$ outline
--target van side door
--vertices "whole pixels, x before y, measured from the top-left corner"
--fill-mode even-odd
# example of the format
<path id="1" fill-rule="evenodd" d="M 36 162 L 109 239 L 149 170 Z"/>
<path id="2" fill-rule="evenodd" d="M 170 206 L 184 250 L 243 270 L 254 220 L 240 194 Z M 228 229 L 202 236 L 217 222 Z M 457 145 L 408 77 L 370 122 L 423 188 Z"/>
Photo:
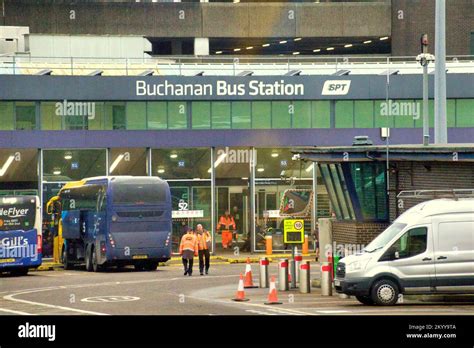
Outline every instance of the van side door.
<path id="1" fill-rule="evenodd" d="M 455 214 L 455 215 L 439 217 L 433 219 L 433 223 L 435 230 L 435 250 L 434 254 L 435 260 L 436 284 L 436 290 L 440 292 L 474 292 L 474 220 L 471 214 Z"/>
<path id="2" fill-rule="evenodd" d="M 385 253 L 382 257 L 384 260 L 388 260 L 391 271 L 399 278 L 405 293 L 429 292 L 434 283 L 435 271 L 434 267 L 432 234 L 430 225 L 421 225 L 412 227 L 399 237 Z"/>

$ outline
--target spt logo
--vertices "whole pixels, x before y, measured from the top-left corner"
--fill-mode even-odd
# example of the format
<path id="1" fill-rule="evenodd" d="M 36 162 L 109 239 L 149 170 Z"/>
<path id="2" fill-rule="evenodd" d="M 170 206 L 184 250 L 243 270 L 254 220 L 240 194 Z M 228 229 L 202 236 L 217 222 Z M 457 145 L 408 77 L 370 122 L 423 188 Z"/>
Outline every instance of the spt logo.
<path id="1" fill-rule="evenodd" d="M 350 87 L 351 81 L 349 80 L 328 80 L 324 83 L 322 91 L 322 95 L 344 95 L 348 94 Z"/>

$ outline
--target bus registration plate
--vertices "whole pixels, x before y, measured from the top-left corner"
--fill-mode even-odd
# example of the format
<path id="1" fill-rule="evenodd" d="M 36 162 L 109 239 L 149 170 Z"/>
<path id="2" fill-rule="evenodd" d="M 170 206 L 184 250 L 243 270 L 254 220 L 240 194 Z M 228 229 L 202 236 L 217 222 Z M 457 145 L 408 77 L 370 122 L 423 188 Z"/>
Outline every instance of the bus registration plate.
<path id="1" fill-rule="evenodd" d="M 5 259 L 0 259 L 0 263 L 6 263 L 15 262 L 15 259 L 13 258 L 7 258 Z"/>
<path id="2" fill-rule="evenodd" d="M 148 257 L 148 255 L 133 255 L 132 258 L 135 259 L 147 259 Z"/>

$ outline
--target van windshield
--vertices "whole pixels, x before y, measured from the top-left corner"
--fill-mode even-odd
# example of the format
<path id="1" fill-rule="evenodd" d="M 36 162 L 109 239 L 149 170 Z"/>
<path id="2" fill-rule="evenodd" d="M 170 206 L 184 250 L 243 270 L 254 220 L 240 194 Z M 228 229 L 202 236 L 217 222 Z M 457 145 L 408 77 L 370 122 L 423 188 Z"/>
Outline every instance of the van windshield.
<path id="1" fill-rule="evenodd" d="M 394 223 L 391 225 L 384 231 L 379 235 L 370 243 L 364 248 L 364 251 L 369 253 L 382 248 L 383 247 L 399 233 L 408 224 L 398 223 Z"/>

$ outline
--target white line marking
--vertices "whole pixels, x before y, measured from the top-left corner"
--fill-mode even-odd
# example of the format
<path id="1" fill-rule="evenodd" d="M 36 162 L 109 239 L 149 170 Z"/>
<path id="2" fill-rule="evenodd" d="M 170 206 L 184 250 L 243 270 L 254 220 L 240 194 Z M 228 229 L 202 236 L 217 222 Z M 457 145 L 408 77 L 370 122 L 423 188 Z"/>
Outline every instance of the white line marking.
<path id="1" fill-rule="evenodd" d="M 333 314 L 346 313 L 350 313 L 350 311 L 344 310 L 319 310 L 316 312 L 324 314 Z"/>
<path id="2" fill-rule="evenodd" d="M 34 314 L 18 311 L 14 310 L 4 309 L 5 308 L 0 308 L 0 311 L 2 311 L 15 314 L 22 315 L 34 315 Z"/>

